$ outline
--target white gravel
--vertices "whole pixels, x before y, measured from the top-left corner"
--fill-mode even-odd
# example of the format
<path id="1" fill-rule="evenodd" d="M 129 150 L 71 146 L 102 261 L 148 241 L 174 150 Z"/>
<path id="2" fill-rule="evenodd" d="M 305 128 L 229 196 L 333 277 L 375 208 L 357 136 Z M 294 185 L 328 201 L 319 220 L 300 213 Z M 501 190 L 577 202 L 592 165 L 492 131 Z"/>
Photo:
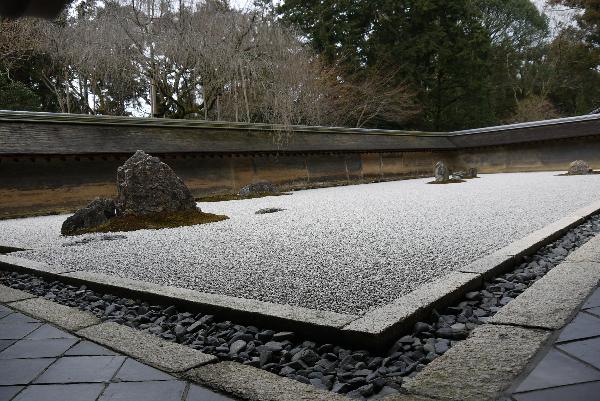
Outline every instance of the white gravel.
<path id="1" fill-rule="evenodd" d="M 508 244 L 597 200 L 600 193 L 600 176 L 560 177 L 553 173 L 489 174 L 462 184 L 444 185 L 426 185 L 427 179 L 413 180 L 301 191 L 292 195 L 248 200 L 198 204 L 203 211 L 229 215 L 229 220 L 212 224 L 154 231 L 146 230 L 124 234 L 127 238 L 110 241 L 100 240 L 101 235 L 86 235 L 98 239 L 86 244 L 72 244 L 80 238 L 64 238 L 58 234 L 65 215 L 0 221 L 0 244 L 33 249 L 16 255 L 52 264 L 204 291 L 346 313 L 363 313 L 370 308 L 386 303 L 430 281 Z M 255 211 L 268 207 L 282 208 L 287 210 L 271 214 L 255 215 Z"/>

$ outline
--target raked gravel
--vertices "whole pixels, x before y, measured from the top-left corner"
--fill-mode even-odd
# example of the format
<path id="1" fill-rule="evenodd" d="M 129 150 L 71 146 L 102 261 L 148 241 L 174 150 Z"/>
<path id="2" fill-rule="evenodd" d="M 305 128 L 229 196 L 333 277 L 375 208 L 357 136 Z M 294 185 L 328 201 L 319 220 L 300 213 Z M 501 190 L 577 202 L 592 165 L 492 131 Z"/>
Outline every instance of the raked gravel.
<path id="1" fill-rule="evenodd" d="M 384 304 L 498 249 L 597 200 L 600 194 L 600 175 L 564 177 L 549 172 L 485 175 L 465 183 L 445 185 L 425 185 L 431 179 L 423 179 L 300 191 L 288 196 L 199 204 L 203 211 L 228 215 L 230 220 L 205 225 L 153 231 L 147 230 L 126 233 L 108 242 L 99 234 L 76 237 L 60 237 L 60 228 L 65 215 L 0 221 L 0 245 L 33 249 L 13 255 L 60 266 L 114 275 L 203 291 L 345 313 L 363 313 L 370 308 Z M 258 210 L 272 207 L 286 210 L 270 214 L 254 214 Z"/>

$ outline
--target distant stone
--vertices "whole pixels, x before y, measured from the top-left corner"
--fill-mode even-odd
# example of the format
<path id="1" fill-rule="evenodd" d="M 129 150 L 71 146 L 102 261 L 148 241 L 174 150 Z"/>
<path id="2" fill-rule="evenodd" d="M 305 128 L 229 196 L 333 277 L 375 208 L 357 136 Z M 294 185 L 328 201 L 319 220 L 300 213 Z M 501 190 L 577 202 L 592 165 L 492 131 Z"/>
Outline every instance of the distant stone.
<path id="1" fill-rule="evenodd" d="M 73 215 L 66 219 L 63 224 L 61 230 L 61 234 L 66 235 L 72 235 L 81 230 L 95 227 L 103 224 L 116 215 L 116 206 L 114 201 L 110 199 L 103 199 L 97 198 L 85 207 L 79 210 Z"/>
<path id="2" fill-rule="evenodd" d="M 261 181 L 249 184 L 241 188 L 238 194 L 243 197 L 249 196 L 254 194 L 271 193 L 278 193 L 279 189 L 273 184 L 267 181 Z"/>
<path id="3" fill-rule="evenodd" d="M 449 179 L 449 170 L 448 168 L 443 161 L 438 161 L 435 166 L 434 170 L 435 182 L 447 182 Z"/>
<path id="4" fill-rule="evenodd" d="M 478 174 L 478 172 L 477 168 L 473 167 L 467 169 L 466 174 L 464 177 L 465 178 L 477 178 Z"/>
<path id="5" fill-rule="evenodd" d="M 590 174 L 592 171 L 588 163 L 582 160 L 576 160 L 570 164 L 568 172 L 569 175 L 583 175 Z"/>
<path id="6" fill-rule="evenodd" d="M 151 156 L 139 150 L 117 170 L 117 183 L 118 195 L 116 204 L 120 215 L 142 215 L 163 212 L 172 212 L 196 209 L 196 204 L 190 191 L 184 183 L 167 164 L 163 163 L 156 157 Z"/>
<path id="7" fill-rule="evenodd" d="M 259 214 L 267 214 L 274 213 L 282 211 L 286 210 L 285 209 L 277 208 L 264 208 L 255 212 L 255 214 L 261 215 Z"/>

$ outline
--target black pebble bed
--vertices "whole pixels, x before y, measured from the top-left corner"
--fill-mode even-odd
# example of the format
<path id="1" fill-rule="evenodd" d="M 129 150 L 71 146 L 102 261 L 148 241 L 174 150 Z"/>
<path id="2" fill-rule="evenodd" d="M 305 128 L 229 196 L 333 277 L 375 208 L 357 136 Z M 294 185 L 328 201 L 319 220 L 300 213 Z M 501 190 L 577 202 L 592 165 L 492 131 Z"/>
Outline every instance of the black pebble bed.
<path id="1" fill-rule="evenodd" d="M 253 366 L 324 389 L 362 400 L 376 400 L 401 391 L 403 379 L 415 374 L 458 342 L 465 339 L 474 328 L 483 324 L 498 311 L 566 258 L 568 254 L 583 244 L 600 231 L 600 216 L 596 215 L 569 231 L 558 240 L 544 247 L 532 256 L 524 258 L 514 270 L 485 283 L 481 290 L 467 293 L 462 302 L 442 310 L 434 311 L 428 321 L 418 322 L 411 334 L 398 339 L 385 354 L 377 354 L 364 350 L 349 349 L 332 344 L 317 343 L 299 338 L 291 332 L 278 332 L 262 327 L 247 326 L 221 320 L 216 316 L 182 310 L 172 305 L 158 305 L 90 290 L 85 285 L 75 286 L 27 274 L 0 271 L 0 282 L 5 285 L 31 293 L 62 304 L 91 312 L 103 320 L 120 323 L 174 342 L 180 343 L 225 360 L 232 360 Z"/>

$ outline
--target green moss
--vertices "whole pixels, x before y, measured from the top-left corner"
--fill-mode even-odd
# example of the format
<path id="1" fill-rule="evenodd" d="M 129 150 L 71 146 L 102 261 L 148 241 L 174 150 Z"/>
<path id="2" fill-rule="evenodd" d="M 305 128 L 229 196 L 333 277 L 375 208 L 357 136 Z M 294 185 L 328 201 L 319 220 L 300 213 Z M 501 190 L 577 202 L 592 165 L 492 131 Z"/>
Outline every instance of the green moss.
<path id="1" fill-rule="evenodd" d="M 108 222 L 102 225 L 84 230 L 80 230 L 70 235 L 77 235 L 89 233 L 100 233 L 124 231 L 132 231 L 146 229 L 155 229 L 172 228 L 211 223 L 228 219 L 228 216 L 205 213 L 198 210 L 194 211 L 171 212 L 167 212 L 138 216 L 118 216 L 109 220 Z"/>
<path id="2" fill-rule="evenodd" d="M 217 202 L 235 200 L 239 200 L 259 198 L 270 196 L 278 196 L 289 195 L 289 193 L 281 192 L 283 193 L 260 192 L 262 193 L 254 193 L 247 196 L 242 196 L 238 194 L 227 194 L 211 195 L 203 197 L 197 198 L 196 197 L 196 201 L 201 202 Z"/>
<path id="3" fill-rule="evenodd" d="M 13 247 L 3 246 L 0 245 L 0 254 L 6 254 L 14 252 L 25 251 L 25 249 Z"/>
<path id="4" fill-rule="evenodd" d="M 463 180 L 455 179 L 450 179 L 448 180 L 443 182 L 439 182 L 433 181 L 426 183 L 428 184 L 432 184 L 441 185 L 457 183 L 463 183 L 467 181 Z"/>

